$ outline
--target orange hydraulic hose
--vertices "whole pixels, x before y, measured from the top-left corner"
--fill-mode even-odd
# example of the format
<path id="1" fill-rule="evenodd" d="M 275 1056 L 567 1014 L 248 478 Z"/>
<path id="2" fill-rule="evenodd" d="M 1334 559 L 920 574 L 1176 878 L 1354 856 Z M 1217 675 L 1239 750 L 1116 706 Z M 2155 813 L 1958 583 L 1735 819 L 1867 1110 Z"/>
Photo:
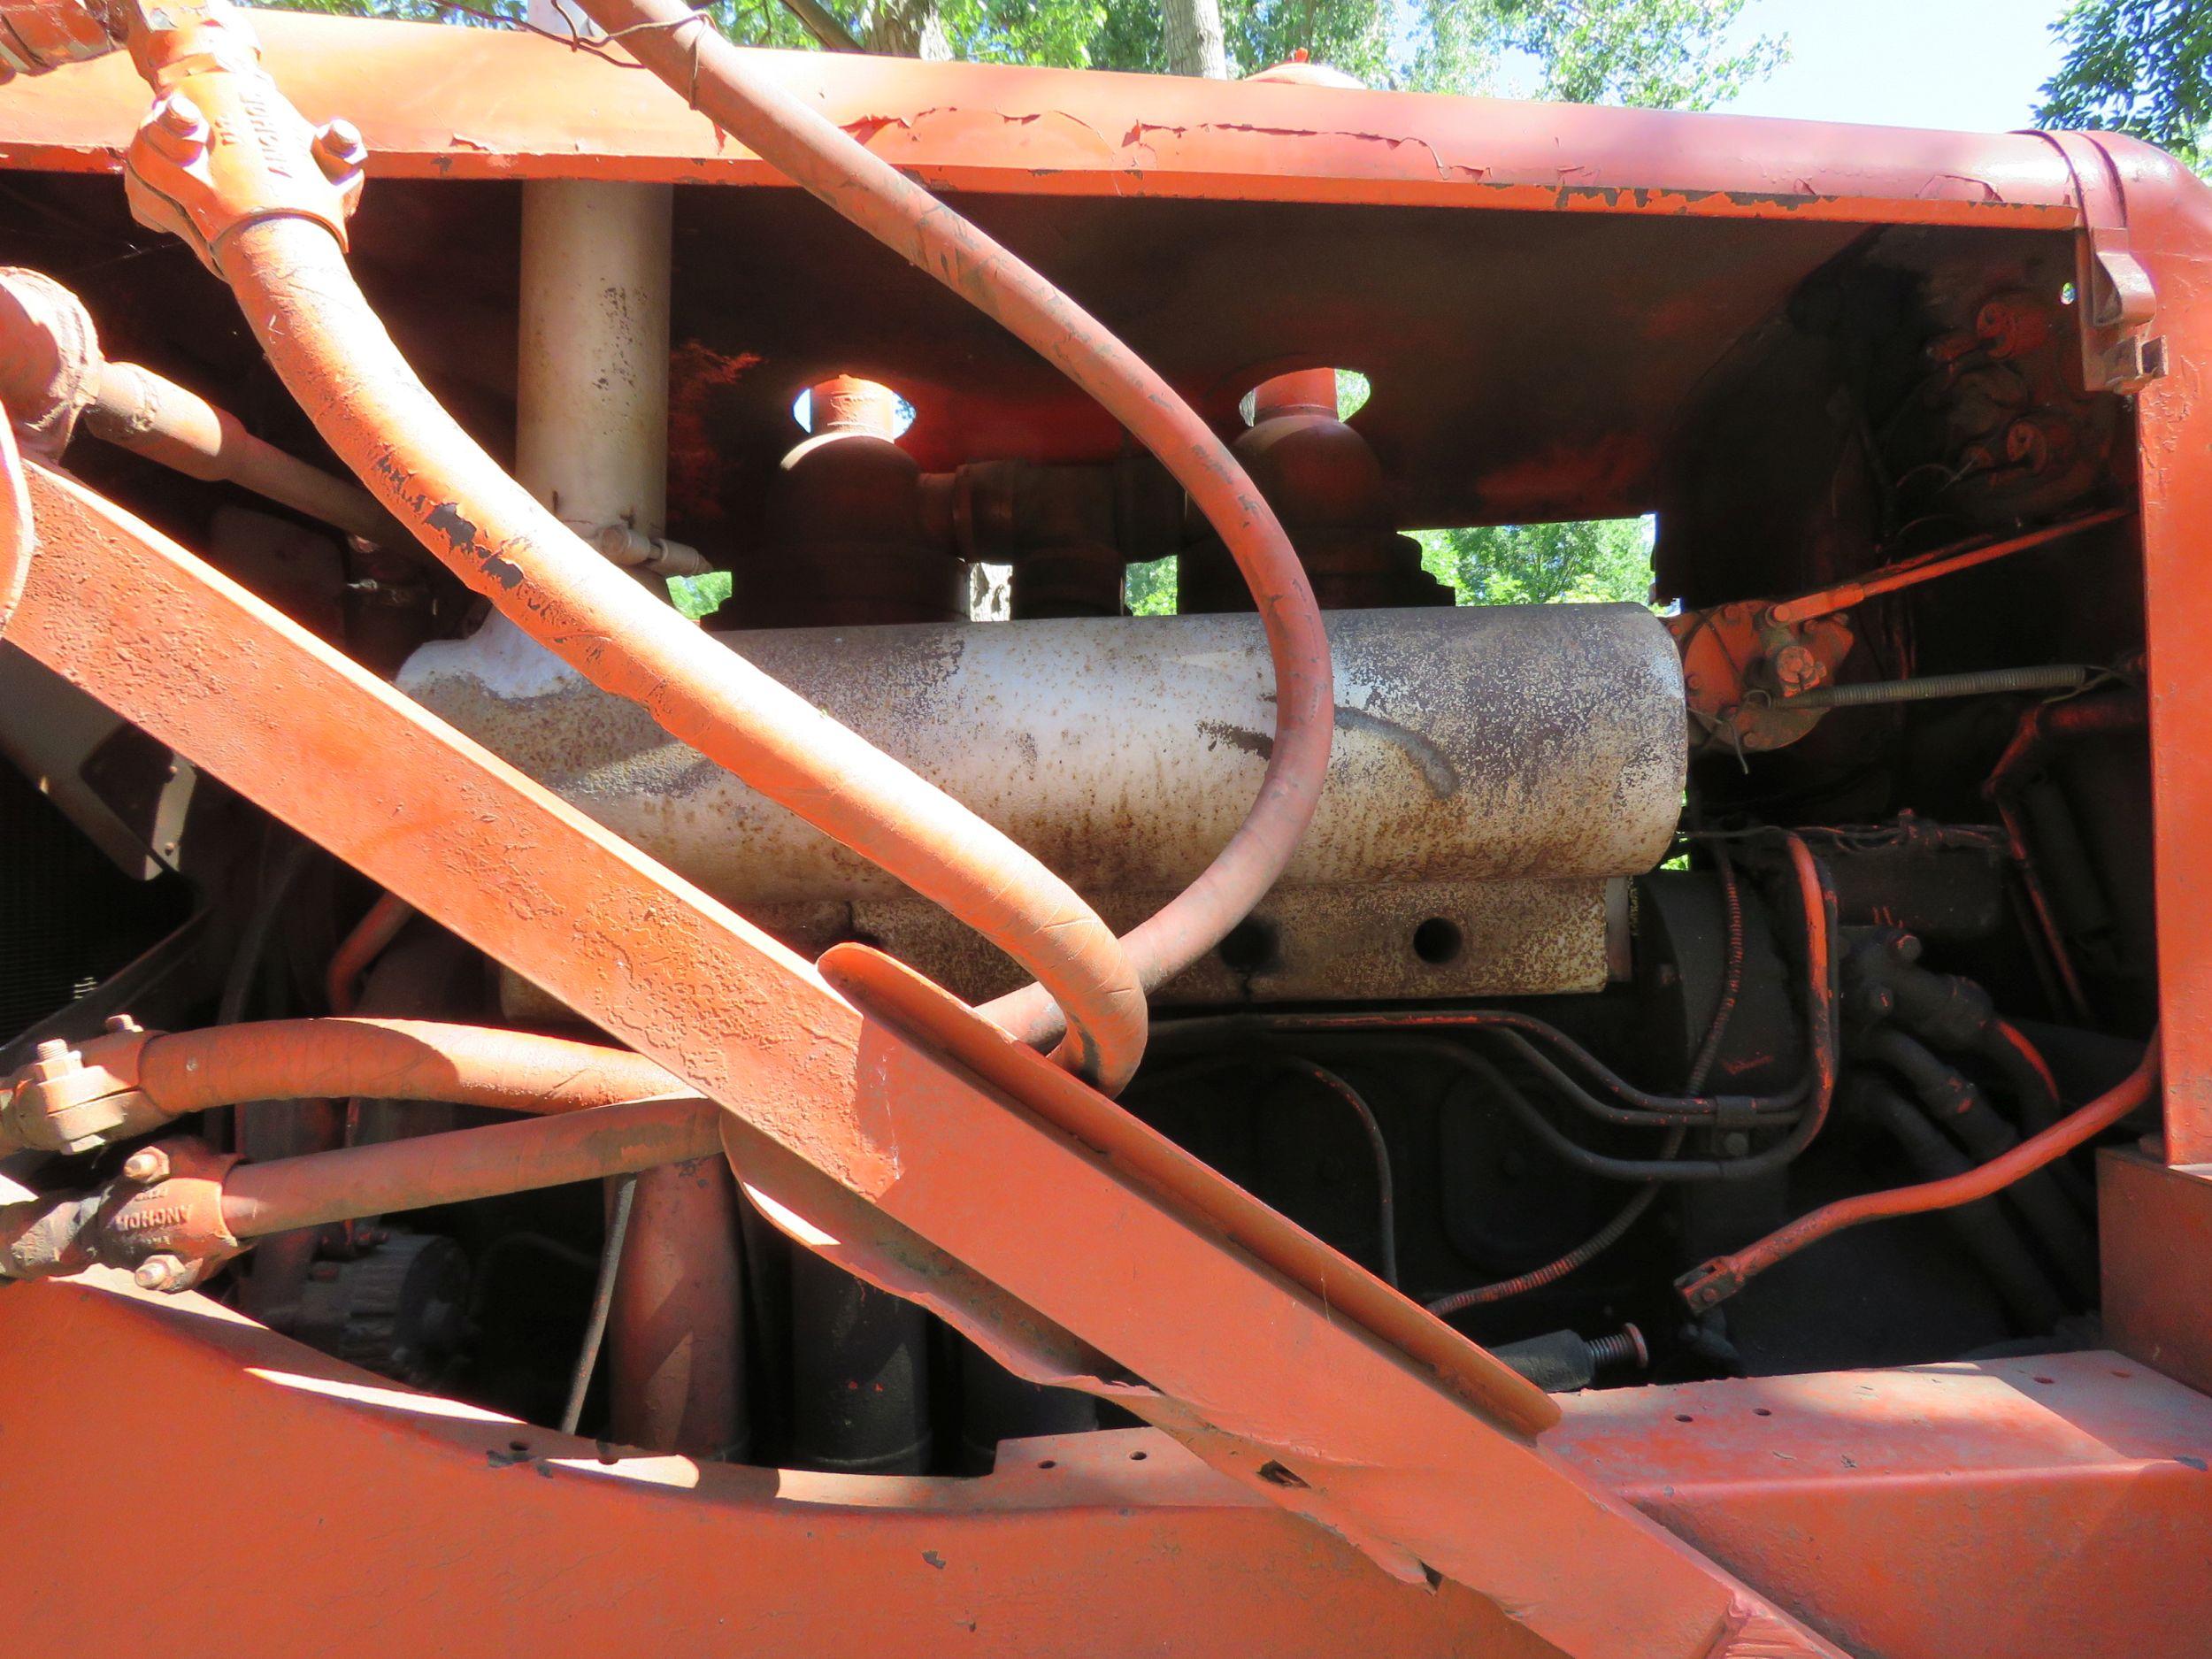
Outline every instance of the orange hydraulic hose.
<path id="1" fill-rule="evenodd" d="M 326 995 L 328 1010 L 334 1015 L 348 1015 L 356 1011 L 358 981 L 416 913 L 412 907 L 388 892 L 380 894 L 334 953 L 326 975 Z"/>
<path id="2" fill-rule="evenodd" d="M 246 1024 L 150 1036 L 137 1055 L 137 1086 L 165 1118 L 250 1101 L 349 1097 L 439 1101 L 538 1114 L 563 1113 L 645 1098 L 691 1094 L 688 1087 L 648 1059 L 626 1051 L 537 1034 L 422 1021 L 328 1018 Z"/>
<path id="3" fill-rule="evenodd" d="M 604 690 L 639 703 L 672 735 L 946 908 L 1036 975 L 1064 1011 L 1071 1033 L 1066 1062 L 1106 1090 L 1118 1090 L 1141 1059 L 1147 1029 L 1143 993 L 1118 941 L 1068 886 L 1003 834 L 676 615 L 576 536 L 486 455 L 422 385 L 366 303 L 332 234 L 304 218 L 274 217 L 246 224 L 222 240 L 218 262 L 273 365 L 332 448 L 388 507 L 470 586 Z"/>
<path id="4" fill-rule="evenodd" d="M 221 1202 L 224 1225 L 239 1239 L 579 1182 L 708 1158 L 721 1160 L 720 1112 L 707 1101 L 690 1097 L 619 1102 L 554 1118 L 416 1137 L 236 1167 L 225 1179 Z"/>
<path id="5" fill-rule="evenodd" d="M 1277 721 L 1270 762 L 1256 801 L 1238 831 L 1192 886 L 1122 941 L 1144 987 L 1155 989 L 1218 942 L 1257 903 L 1283 872 L 1313 814 L 1326 779 L 1334 698 L 1328 644 L 1309 580 L 1278 520 L 1225 445 L 1171 388 L 1102 326 L 1026 264 L 780 86 L 680 0 L 580 0 L 588 15 L 695 110 L 829 206 L 1008 328 L 1090 394 L 1169 468 L 1221 537 L 1249 586 L 1268 636 L 1276 682 Z M 1055 1015 L 1042 988 L 1033 987 L 989 1004 L 983 1012 L 1025 1041 L 1041 1041 L 1055 1030 Z"/>
<path id="6" fill-rule="evenodd" d="M 1680 1290 L 1694 1309 L 1709 1307 L 1740 1289 L 1749 1279 L 1809 1245 L 1839 1232 L 1875 1220 L 1957 1207 L 1985 1199 L 2062 1157 L 2117 1123 L 2152 1100 L 2159 1071 L 2159 1047 L 2155 1032 L 2136 1069 L 2117 1086 L 2048 1128 L 1975 1169 L 1944 1179 L 1840 1200 L 1816 1210 L 1740 1251 L 1710 1260 L 1678 1282 Z"/>

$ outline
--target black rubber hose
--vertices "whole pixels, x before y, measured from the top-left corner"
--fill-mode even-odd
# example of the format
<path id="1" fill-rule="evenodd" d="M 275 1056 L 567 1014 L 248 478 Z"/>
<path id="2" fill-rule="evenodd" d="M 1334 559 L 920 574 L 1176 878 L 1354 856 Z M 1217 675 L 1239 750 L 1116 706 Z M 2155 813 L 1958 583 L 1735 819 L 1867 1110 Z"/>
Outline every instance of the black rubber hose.
<path id="1" fill-rule="evenodd" d="M 1890 1068 L 1904 1079 L 1932 1118 L 1958 1141 L 1976 1164 L 1989 1162 L 2019 1142 L 2020 1135 L 1988 1103 L 1977 1087 L 1915 1037 L 1886 1026 L 1869 1034 L 1863 1045 L 1866 1056 Z M 2047 1170 L 2037 1170 L 2010 1186 L 2006 1195 L 2043 1244 L 2081 1305 L 2093 1305 L 2099 1294 L 2095 1241 Z"/>
<path id="2" fill-rule="evenodd" d="M 2038 1333 L 2050 1331 L 2066 1312 L 2063 1301 L 1993 1197 L 1946 1210 L 1945 1220 L 1983 1270 L 2018 1325 Z M 1947 1179 L 1965 1172 L 1974 1165 L 1916 1106 L 1880 1079 L 1860 1072 L 1849 1083 L 1847 1108 L 1882 1127 L 1900 1147 L 1917 1179 L 1924 1181 Z"/>

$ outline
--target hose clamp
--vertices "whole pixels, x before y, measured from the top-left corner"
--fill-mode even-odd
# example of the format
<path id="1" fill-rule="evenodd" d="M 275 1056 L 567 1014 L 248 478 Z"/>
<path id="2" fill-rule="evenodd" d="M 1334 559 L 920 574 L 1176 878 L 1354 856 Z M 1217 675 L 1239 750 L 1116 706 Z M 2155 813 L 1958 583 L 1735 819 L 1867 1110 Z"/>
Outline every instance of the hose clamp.
<path id="1" fill-rule="evenodd" d="M 247 25 L 221 0 L 173 0 L 157 7 L 141 2 L 131 33 L 132 54 L 157 97 L 124 157 L 127 199 L 138 222 L 183 238 L 211 271 L 224 239 L 243 226 L 274 217 L 302 217 L 324 226 L 344 249 L 347 221 L 359 202 L 366 150 L 357 131 L 342 120 L 315 127 L 299 113 L 260 65 L 258 43 Z"/>
<path id="2" fill-rule="evenodd" d="M 65 1154 L 80 1153 L 156 1128 L 170 1120 L 139 1087 L 139 1061 L 150 1035 L 123 1015 L 109 1021 L 107 1034 L 76 1046 L 58 1038 L 40 1043 L 34 1059 L 0 1084 L 0 1151 L 19 1148 Z"/>

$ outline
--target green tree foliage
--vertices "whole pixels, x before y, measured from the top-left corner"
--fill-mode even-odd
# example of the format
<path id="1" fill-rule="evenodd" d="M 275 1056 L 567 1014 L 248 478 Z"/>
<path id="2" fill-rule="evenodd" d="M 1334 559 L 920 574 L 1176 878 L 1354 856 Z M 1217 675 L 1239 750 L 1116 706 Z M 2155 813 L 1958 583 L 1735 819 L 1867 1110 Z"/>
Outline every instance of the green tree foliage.
<path id="1" fill-rule="evenodd" d="M 1301 51 L 1379 87 L 1455 93 L 1491 91 L 1510 68 L 1526 71 L 1516 82 L 1539 98 L 1699 109 L 1724 98 L 1779 62 L 1786 42 L 1764 37 L 1739 49 L 1730 40 L 1746 0 L 1223 0 L 1231 73 L 1246 75 Z M 1165 69 L 1165 43 L 1158 7 L 1149 0 L 936 0 L 933 17 L 956 58 L 1158 73 Z M 523 0 L 264 0 L 282 9 L 463 23 L 522 18 Z M 779 0 L 710 0 L 708 9 L 723 33 L 743 43 L 800 49 L 814 42 Z M 864 39 L 892 0 L 831 0 L 828 8 Z M 922 0 L 898 0 L 902 16 L 912 15 Z"/>
<path id="2" fill-rule="evenodd" d="M 1488 604 L 1647 601 L 1650 587 L 1654 523 L 1648 518 L 1498 526 L 1419 532 L 1425 569 L 1455 589 L 1462 603 Z"/>
<path id="3" fill-rule="evenodd" d="M 2212 125 L 2212 6 L 2204 0 L 2076 0 L 2052 27 L 2067 47 L 2061 71 L 2046 86 L 2037 120 L 2045 127 L 2101 128 L 2126 132 L 2172 151 L 2204 171 L 2212 162 L 2205 142 Z"/>

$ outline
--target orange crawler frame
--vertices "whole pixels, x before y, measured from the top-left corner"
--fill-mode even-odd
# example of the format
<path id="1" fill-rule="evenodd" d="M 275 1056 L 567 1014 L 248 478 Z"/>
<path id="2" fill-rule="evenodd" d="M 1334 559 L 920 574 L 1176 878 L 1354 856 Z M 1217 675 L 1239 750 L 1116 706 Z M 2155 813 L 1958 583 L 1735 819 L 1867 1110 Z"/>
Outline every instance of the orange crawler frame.
<path id="1" fill-rule="evenodd" d="M 27 1653 L 73 1643 L 113 1581 L 114 1491 L 170 1524 L 127 1549 L 176 1548 L 175 1516 L 221 1542 L 161 1575 L 160 1615 L 236 1652 L 511 1652 L 709 1646 L 749 1653 L 1450 1653 L 1644 1655 L 2194 1654 L 2212 1624 L 2212 1362 L 2200 1252 L 2173 1267 L 2156 1246 L 2212 1231 L 2212 892 L 2201 881 L 2212 772 L 2191 757 L 2189 714 L 2212 697 L 2212 611 L 2193 572 L 2212 503 L 2212 423 L 2191 365 L 2212 359 L 2212 196 L 2167 158 L 2122 140 L 2024 134 L 1981 138 L 1594 110 L 1544 110 L 1307 88 L 791 57 L 774 73 L 914 178 L 1013 218 L 1039 199 L 1171 199 L 1266 214 L 1396 210 L 1738 223 L 1737 246 L 1901 225 L 2062 235 L 2076 248 L 2090 383 L 2135 392 L 2156 818 L 2165 1129 L 2159 1157 L 2107 1155 L 2103 1217 L 2112 1353 L 1547 1398 L 1465 1340 L 956 1004 L 866 952 L 803 964 L 153 531 L 65 478 L 27 468 L 37 556 L 8 638 L 448 928 L 533 979 L 721 1106 L 724 1146 L 755 1190 L 808 1221 L 841 1265 L 929 1305 L 1022 1371 L 1109 1394 L 1152 1427 L 1009 1448 L 977 1482 L 803 1476 L 628 1455 L 373 1382 L 196 1300 L 150 1299 L 104 1274 L 0 1292 L 0 1481 L 48 1517 L 6 1551 L 12 1632 Z M 782 182 L 645 77 L 515 35 L 273 16 L 260 20 L 273 74 L 309 117 L 357 122 L 375 178 L 628 178 L 771 190 Z M 145 108 L 137 79 L 114 57 L 0 97 L 0 165 L 111 173 Z M 1500 518 L 1642 510 L 1655 469 L 1629 397 L 1610 442 L 1510 450 L 1479 481 L 1481 511 Z M 1362 365 L 1402 397 L 1367 427 L 1379 452 L 1412 460 L 1459 392 L 1420 373 L 1420 340 L 1402 334 Z M 1058 458 L 1112 453 L 1113 435 L 1063 387 L 1029 380 L 1014 425 Z M 1712 275 L 1704 303 L 1770 303 L 1775 278 L 1755 265 Z M 933 465 L 955 457 L 956 398 L 911 442 Z M 1471 511 L 1435 483 L 1410 522 Z M 1224 374 L 1197 401 L 1218 416 L 1239 383 Z M 1646 326 L 1663 379 L 1667 320 Z"/>

